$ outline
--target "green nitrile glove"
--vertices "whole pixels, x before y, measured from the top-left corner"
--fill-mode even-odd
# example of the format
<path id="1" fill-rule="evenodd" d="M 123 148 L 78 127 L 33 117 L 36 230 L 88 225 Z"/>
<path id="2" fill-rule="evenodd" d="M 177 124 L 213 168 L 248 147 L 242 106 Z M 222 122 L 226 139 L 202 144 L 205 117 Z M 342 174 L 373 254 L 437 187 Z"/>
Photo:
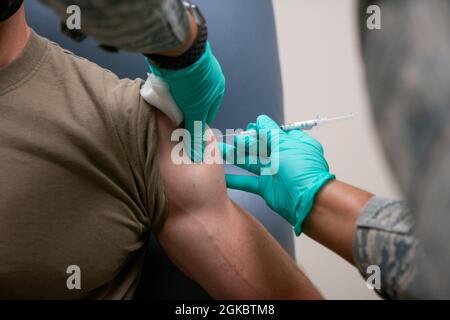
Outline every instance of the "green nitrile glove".
<path id="1" fill-rule="evenodd" d="M 175 102 L 182 112 L 184 117 L 185 127 L 191 135 L 191 142 L 190 151 L 191 157 L 195 162 L 199 162 L 203 159 L 204 139 L 205 123 L 210 124 L 214 119 L 219 109 L 224 94 L 225 86 L 225 78 L 219 63 L 213 54 L 209 43 L 207 43 L 204 54 L 192 65 L 182 69 L 171 70 L 158 68 L 150 64 L 149 60 L 147 60 L 150 70 L 157 76 L 163 79 L 168 85 L 172 96 Z M 194 135 L 194 121 L 200 121 L 202 130 L 198 130 L 198 134 Z"/>
<path id="2" fill-rule="evenodd" d="M 263 115 L 258 117 L 256 124 L 252 123 L 248 125 L 247 129 L 253 129 L 257 130 L 257 136 L 249 137 L 235 136 L 234 146 L 221 143 L 221 147 L 224 159 L 237 165 L 255 174 L 254 176 L 246 175 L 226 175 L 227 186 L 232 189 L 236 189 L 257 194 L 264 198 L 269 207 L 278 213 L 294 227 L 296 235 L 300 235 L 302 223 L 313 206 L 315 195 L 324 184 L 335 176 L 329 172 L 329 168 L 323 154 L 323 149 L 320 143 L 306 133 L 300 130 L 284 131 L 268 116 Z M 267 144 L 268 152 L 264 153 L 269 157 L 257 157 L 254 146 L 257 145 L 260 150 L 264 150 L 262 144 Z M 262 151 L 257 151 L 259 155 Z"/>

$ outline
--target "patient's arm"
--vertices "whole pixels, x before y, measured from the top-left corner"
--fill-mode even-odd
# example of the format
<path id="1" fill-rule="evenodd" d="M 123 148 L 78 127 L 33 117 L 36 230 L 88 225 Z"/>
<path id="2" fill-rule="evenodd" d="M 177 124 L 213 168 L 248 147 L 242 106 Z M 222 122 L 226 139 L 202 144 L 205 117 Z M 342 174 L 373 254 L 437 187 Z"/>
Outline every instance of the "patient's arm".
<path id="1" fill-rule="evenodd" d="M 178 267 L 206 290 L 215 299 L 313 299 L 320 298 L 320 294 L 295 263 L 260 223 L 230 200 L 227 195 L 222 165 L 175 165 L 170 158 L 171 148 L 170 137 L 173 127 L 167 118 L 158 111 L 159 158 L 167 195 L 169 202 L 170 214 L 158 238 L 167 254 Z"/>

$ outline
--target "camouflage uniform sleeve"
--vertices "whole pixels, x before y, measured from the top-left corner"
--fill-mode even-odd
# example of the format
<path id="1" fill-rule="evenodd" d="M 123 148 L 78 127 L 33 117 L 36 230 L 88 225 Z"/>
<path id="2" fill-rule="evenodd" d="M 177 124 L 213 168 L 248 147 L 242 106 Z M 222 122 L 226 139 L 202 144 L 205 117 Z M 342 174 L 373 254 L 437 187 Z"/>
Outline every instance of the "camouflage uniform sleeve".
<path id="1" fill-rule="evenodd" d="M 373 197 L 367 204 L 359 217 L 353 239 L 353 254 L 355 261 L 357 267 L 364 278 L 368 278 L 367 268 L 372 265 L 376 265 L 380 268 L 381 286 L 377 291 L 382 297 L 391 299 L 406 298 L 409 296 L 409 288 L 416 275 L 416 268 L 413 262 L 417 246 L 417 239 L 412 235 L 413 225 L 413 221 L 408 208 L 403 201 L 390 200 L 378 197 Z"/>
<path id="2" fill-rule="evenodd" d="M 100 43 L 128 51 L 150 54 L 173 49 L 179 47 L 186 41 L 190 28 L 187 12 L 181 0 L 149 0 L 129 1 L 107 0 L 40 0 L 58 13 L 63 22 L 69 16 L 66 11 L 70 5 L 79 5 L 81 13 L 81 32 L 96 39 Z"/>

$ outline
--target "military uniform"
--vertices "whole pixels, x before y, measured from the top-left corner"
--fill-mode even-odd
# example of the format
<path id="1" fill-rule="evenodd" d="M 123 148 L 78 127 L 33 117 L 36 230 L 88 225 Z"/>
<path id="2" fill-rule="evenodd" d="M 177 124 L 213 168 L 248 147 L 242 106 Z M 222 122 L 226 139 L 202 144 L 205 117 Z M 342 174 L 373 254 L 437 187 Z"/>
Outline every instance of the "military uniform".
<path id="1" fill-rule="evenodd" d="M 94 38 L 100 43 L 126 51 L 144 53 L 156 53 L 174 49 L 181 46 L 187 39 L 190 28 L 187 12 L 181 0 L 151 0 L 129 1 L 107 0 L 40 0 L 50 6 L 64 21 L 69 15 L 66 11 L 70 5 L 79 5 L 81 13 L 81 32 Z"/>
<path id="2" fill-rule="evenodd" d="M 364 276 L 369 265 L 378 265 L 381 270 L 381 294 L 386 298 L 450 298 L 450 105 L 450 0 L 397 0 L 393 1 L 360 1 L 363 57 L 366 69 L 366 75 L 375 123 L 394 174 L 405 196 L 406 202 L 389 200 L 375 197 L 369 201 L 360 216 L 354 236 L 353 248 L 356 265 Z M 366 26 L 366 8 L 373 3 L 381 8 L 381 30 L 369 30 Z"/>
<path id="3" fill-rule="evenodd" d="M 398 298 L 404 296 L 417 271 L 415 266 L 412 262 L 417 244 L 416 238 L 412 235 L 413 225 L 413 221 L 405 202 L 385 199 L 378 197 L 373 197 L 366 205 L 357 222 L 357 228 L 354 235 L 353 242 L 353 254 L 355 262 L 363 276 L 366 277 L 370 275 L 367 271 L 369 266 L 374 265 L 379 266 L 381 273 L 381 287 L 379 292 L 383 297 L 390 298 Z"/>

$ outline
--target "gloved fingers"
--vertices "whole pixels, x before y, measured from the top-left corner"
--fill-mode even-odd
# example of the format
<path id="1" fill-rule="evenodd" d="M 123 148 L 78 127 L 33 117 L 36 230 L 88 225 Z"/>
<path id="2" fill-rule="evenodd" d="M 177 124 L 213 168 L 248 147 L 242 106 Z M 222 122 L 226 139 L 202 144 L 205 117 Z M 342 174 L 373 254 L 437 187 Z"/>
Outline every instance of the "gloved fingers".
<path id="1" fill-rule="evenodd" d="M 292 130 L 288 132 L 287 133 L 288 137 L 302 142 L 303 145 L 307 145 L 311 147 L 312 149 L 310 150 L 315 150 L 319 155 L 323 156 L 324 152 L 322 144 L 317 140 L 306 132 L 299 130 Z"/>
<path id="2" fill-rule="evenodd" d="M 247 130 L 255 130 L 256 132 L 256 123 L 248 123 L 246 129 Z"/>
<path id="3" fill-rule="evenodd" d="M 258 131 L 258 127 L 256 123 L 248 123 L 246 130 L 254 130 L 258 133 L 256 135 L 246 135 L 250 141 L 246 141 L 245 144 L 249 151 L 246 151 L 250 154 L 258 154 L 260 158 L 267 158 L 271 157 L 272 151 L 272 145 L 274 141 L 276 142 L 274 150 L 277 151 L 279 144 L 279 133 L 283 130 L 271 129 L 275 132 L 268 131 L 265 128 L 264 131 Z M 272 134 L 275 137 L 272 140 Z"/>
<path id="4" fill-rule="evenodd" d="M 218 141 L 219 150 L 220 150 L 223 160 L 232 159 L 234 160 L 235 149 L 234 146 Z"/>
<path id="5" fill-rule="evenodd" d="M 186 131 L 185 130 L 184 140 L 185 146 L 192 161 L 196 163 L 200 163 L 203 161 L 204 145 L 205 124 L 205 120 L 199 118 L 195 118 L 185 117 L 184 123 Z"/>
<path id="6" fill-rule="evenodd" d="M 217 97 L 212 105 L 212 106 L 208 112 L 206 119 L 206 123 L 210 125 L 214 120 L 220 108 L 222 97 Z"/>
<path id="7" fill-rule="evenodd" d="M 235 189 L 247 192 L 249 192 L 260 195 L 259 194 L 259 177 L 255 176 L 248 176 L 238 175 L 226 174 L 225 176 L 227 187 L 231 189 Z"/>
<path id="8" fill-rule="evenodd" d="M 268 155 L 272 154 L 272 149 L 278 150 L 279 146 L 280 137 L 285 133 L 275 121 L 266 115 L 259 115 L 256 121 L 256 128 L 258 135 L 258 139 L 266 145 Z"/>
<path id="9" fill-rule="evenodd" d="M 213 98 L 211 103 L 209 104 L 210 106 L 206 120 L 207 123 L 210 124 L 213 122 L 222 103 L 223 98 L 225 93 L 225 89 L 226 81 L 220 65 L 216 58 L 211 53 L 212 57 L 212 66 L 213 64 L 212 72 L 215 76 L 215 89 L 212 93 Z"/>
<path id="10" fill-rule="evenodd" d="M 304 138 L 309 135 L 305 132 L 301 130 L 296 129 L 294 130 L 287 131 L 287 134 L 288 136 L 299 140 Z"/>
<path id="11" fill-rule="evenodd" d="M 218 142 L 219 148 L 221 151 L 223 159 L 229 163 L 237 166 L 254 174 L 259 175 L 261 170 L 261 164 L 257 155 L 252 155 L 246 154 L 235 147 L 226 143 Z"/>
<path id="12" fill-rule="evenodd" d="M 271 129 L 276 129 L 280 130 L 281 129 L 279 125 L 272 119 L 269 116 L 265 115 L 259 115 L 256 121 L 256 125 L 258 130 L 262 129 L 273 130 Z"/>
<path id="13" fill-rule="evenodd" d="M 258 151 L 258 141 L 257 137 L 250 135 L 245 135 L 241 134 L 243 135 L 238 135 L 234 136 L 233 141 L 234 146 L 246 153 L 246 154 L 257 155 Z"/>
<path id="14" fill-rule="evenodd" d="M 235 135 L 231 138 L 227 138 L 226 140 L 228 144 L 231 144 L 241 149 L 241 150 L 245 150 L 245 153 L 252 154 L 257 154 L 257 150 L 258 142 L 257 138 L 255 135 L 247 134 L 240 134 L 240 131 L 234 131 Z M 255 129 L 256 124 L 254 123 L 249 123 L 246 128 L 245 131 Z"/>

